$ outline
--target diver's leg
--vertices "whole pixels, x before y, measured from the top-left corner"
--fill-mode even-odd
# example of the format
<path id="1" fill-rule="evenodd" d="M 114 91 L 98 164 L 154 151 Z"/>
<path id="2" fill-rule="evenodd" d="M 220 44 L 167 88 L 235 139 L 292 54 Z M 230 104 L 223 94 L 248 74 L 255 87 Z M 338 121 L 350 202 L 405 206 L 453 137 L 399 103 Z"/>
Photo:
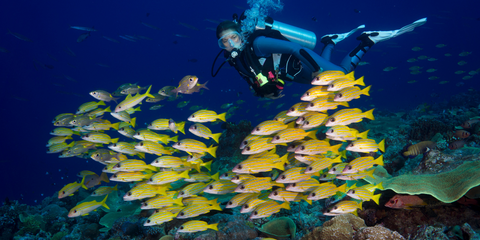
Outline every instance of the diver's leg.
<path id="1" fill-rule="evenodd" d="M 401 29 L 390 31 L 372 31 L 364 32 L 356 39 L 361 40 L 361 43 L 351 52 L 343 59 L 340 65 L 343 68 L 348 72 L 353 71 L 361 60 L 365 53 L 375 44 L 398 36 L 411 31 L 416 27 L 420 26 L 426 23 L 426 18 L 423 18 L 401 28 Z"/>
<path id="2" fill-rule="evenodd" d="M 325 35 L 321 38 L 321 42 L 324 43 L 324 48 L 323 48 L 321 56 L 328 61 L 330 61 L 331 55 L 332 52 L 335 45 L 339 42 L 343 40 L 351 35 L 358 30 L 364 28 L 365 26 L 366 25 L 362 25 L 346 33 L 336 34 L 329 34 Z"/>

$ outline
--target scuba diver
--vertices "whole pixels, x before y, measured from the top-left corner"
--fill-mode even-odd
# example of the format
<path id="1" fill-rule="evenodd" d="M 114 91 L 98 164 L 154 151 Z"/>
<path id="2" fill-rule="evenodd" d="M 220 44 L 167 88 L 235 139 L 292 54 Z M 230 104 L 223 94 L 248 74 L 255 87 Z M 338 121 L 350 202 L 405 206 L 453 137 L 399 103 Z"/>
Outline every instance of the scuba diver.
<path id="1" fill-rule="evenodd" d="M 248 33 L 242 32 L 243 13 L 239 20 L 235 13 L 232 21 L 225 21 L 220 23 L 216 30 L 216 34 L 219 46 L 222 50 L 217 56 L 212 66 L 211 74 L 214 78 L 225 62 L 218 69 L 214 75 L 213 68 L 218 57 L 223 51 L 227 62 L 237 70 L 242 77 L 246 80 L 255 96 L 276 99 L 284 96 L 283 91 L 285 80 L 303 83 L 310 83 L 315 76 L 322 71 L 335 70 L 342 71 L 346 74 L 354 70 L 366 52 L 375 44 L 393 38 L 410 31 L 426 22 L 426 18 L 418 20 L 397 30 L 389 31 L 364 31 L 357 39 L 361 43 L 345 57 L 339 65 L 331 63 L 330 58 L 335 45 L 365 26 L 362 25 L 346 33 L 324 35 L 320 40 L 324 45 L 321 56 L 313 51 L 316 43 L 315 33 L 276 21 L 266 16 L 264 26 L 255 26 L 255 31 Z"/>

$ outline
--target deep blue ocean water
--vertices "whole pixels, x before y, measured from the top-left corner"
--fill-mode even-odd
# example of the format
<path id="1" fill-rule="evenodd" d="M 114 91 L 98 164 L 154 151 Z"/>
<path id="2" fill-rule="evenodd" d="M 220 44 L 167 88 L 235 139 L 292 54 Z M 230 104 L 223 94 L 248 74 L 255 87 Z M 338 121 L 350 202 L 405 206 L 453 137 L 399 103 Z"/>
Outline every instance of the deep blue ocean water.
<path id="1" fill-rule="evenodd" d="M 215 79 L 210 76 L 211 64 L 219 50 L 213 29 L 217 25 L 204 19 L 219 21 L 230 19 L 233 13 L 239 14 L 249 7 L 245 1 L 79 1 L 3 1 L 0 6 L 0 47 L 9 51 L 0 53 L 1 105 L 2 146 L 0 199 L 9 199 L 31 204 L 53 194 L 66 184 L 77 180 L 76 173 L 82 170 L 100 171 L 103 166 L 91 160 L 76 158 L 59 159 L 57 154 L 46 154 L 45 144 L 51 136 L 52 118 L 61 113 L 74 112 L 82 103 L 95 100 L 88 95 L 90 91 L 101 89 L 113 92 L 120 84 L 137 82 L 143 86 L 153 85 L 154 92 L 166 85 L 175 85 L 186 74 L 198 75 L 201 83 L 208 81 L 209 90 L 201 94 L 186 95 L 175 102 L 160 102 L 166 106 L 156 111 L 150 111 L 144 102 L 141 112 L 135 114 L 141 127 L 157 118 L 172 118 L 178 121 L 185 120 L 193 112 L 187 109 L 195 104 L 221 113 L 220 105 L 241 99 L 246 101 L 229 121 L 249 120 L 255 125 L 299 101 L 293 94 L 301 94 L 311 86 L 294 84 L 285 88 L 286 97 L 275 101 L 267 110 L 256 105 L 263 105 L 249 91 L 246 84 L 232 67 L 222 69 Z M 346 32 L 364 23 L 367 30 L 394 30 L 426 16 L 429 22 L 415 31 L 376 45 L 362 60 L 370 63 L 357 68 L 356 77 L 365 76 L 366 85 L 372 85 L 371 97 L 356 100 L 355 107 L 372 108 L 394 112 L 411 110 L 421 104 L 445 101 L 452 95 L 479 88 L 479 74 L 468 80 L 460 79 L 470 71 L 479 69 L 480 16 L 479 1 L 299 1 L 284 0 L 284 11 L 269 14 L 276 20 L 313 31 L 319 38 L 325 34 Z M 353 36 L 337 45 L 332 61 L 336 64 L 359 43 Z M 77 37 L 85 32 L 69 28 L 70 25 L 92 27 L 98 30 L 83 42 L 77 44 Z M 118 35 L 140 35 L 153 39 L 131 42 L 121 39 Z M 405 60 L 423 55 L 439 59 L 432 62 L 425 60 L 409 63 Z M 8 30 L 24 35 L 33 42 L 26 42 L 7 34 Z M 410 75 L 410 66 L 423 66 L 423 74 Z M 180 101 L 191 101 L 182 111 L 175 106 Z M 157 26 L 160 30 L 145 27 L 141 22 Z M 106 40 L 102 36 L 113 38 L 121 43 L 116 43 Z M 463 51 L 473 52 L 467 56 L 458 56 Z M 218 125 L 211 128 L 214 132 L 222 131 Z M 54 69 L 42 68 L 41 64 L 51 65 Z M 454 74 L 458 69 L 467 72 L 460 75 Z M 181 23 L 194 26 L 197 30 L 185 27 Z M 430 68 L 439 69 L 433 73 L 425 72 Z M 382 71 L 387 67 L 397 67 L 391 71 Z M 316 52 L 320 51 L 323 46 L 318 42 Z M 70 49 L 76 56 L 68 55 L 66 49 Z M 445 48 L 437 48 L 436 44 L 446 44 Z M 468 63 L 462 66 L 456 64 L 462 60 Z M 421 47 L 422 51 L 411 51 L 415 47 Z M 432 76 L 439 76 L 438 80 L 428 80 Z M 413 85 L 406 82 L 416 80 Z M 278 104 L 285 104 L 277 110 Z M 440 85 L 440 81 L 450 81 Z M 190 132 L 186 137 L 194 137 Z M 149 156 L 147 163 L 154 158 Z M 65 75 L 75 80 L 68 80 Z"/>

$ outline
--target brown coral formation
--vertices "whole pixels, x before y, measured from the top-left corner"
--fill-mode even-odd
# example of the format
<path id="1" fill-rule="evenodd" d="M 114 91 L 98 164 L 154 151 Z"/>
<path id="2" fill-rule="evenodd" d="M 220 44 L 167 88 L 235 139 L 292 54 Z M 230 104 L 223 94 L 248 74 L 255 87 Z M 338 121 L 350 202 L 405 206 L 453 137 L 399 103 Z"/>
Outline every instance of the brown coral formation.
<path id="1" fill-rule="evenodd" d="M 378 226 L 362 228 L 354 234 L 353 240 L 405 240 L 405 238 L 397 232 L 396 231 L 392 231 L 384 227 L 377 225 Z"/>
<path id="2" fill-rule="evenodd" d="M 324 223 L 322 227 L 317 227 L 310 233 L 302 238 L 302 240 L 351 240 L 355 232 L 362 228 L 366 227 L 364 220 L 352 214 L 344 214 L 335 217 L 328 221 Z"/>

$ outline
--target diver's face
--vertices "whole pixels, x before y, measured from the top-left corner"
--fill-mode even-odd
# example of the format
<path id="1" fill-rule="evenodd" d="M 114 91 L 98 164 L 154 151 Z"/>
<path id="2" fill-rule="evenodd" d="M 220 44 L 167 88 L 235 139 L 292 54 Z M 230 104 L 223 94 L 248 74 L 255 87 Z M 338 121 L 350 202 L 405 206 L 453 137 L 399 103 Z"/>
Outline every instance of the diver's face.
<path id="1" fill-rule="evenodd" d="M 220 47 L 223 47 L 226 51 L 230 52 L 235 48 L 240 48 L 241 44 L 242 44 L 242 40 L 239 34 L 239 33 L 234 30 L 229 29 L 222 32 L 221 35 L 220 44 L 224 45 Z"/>

